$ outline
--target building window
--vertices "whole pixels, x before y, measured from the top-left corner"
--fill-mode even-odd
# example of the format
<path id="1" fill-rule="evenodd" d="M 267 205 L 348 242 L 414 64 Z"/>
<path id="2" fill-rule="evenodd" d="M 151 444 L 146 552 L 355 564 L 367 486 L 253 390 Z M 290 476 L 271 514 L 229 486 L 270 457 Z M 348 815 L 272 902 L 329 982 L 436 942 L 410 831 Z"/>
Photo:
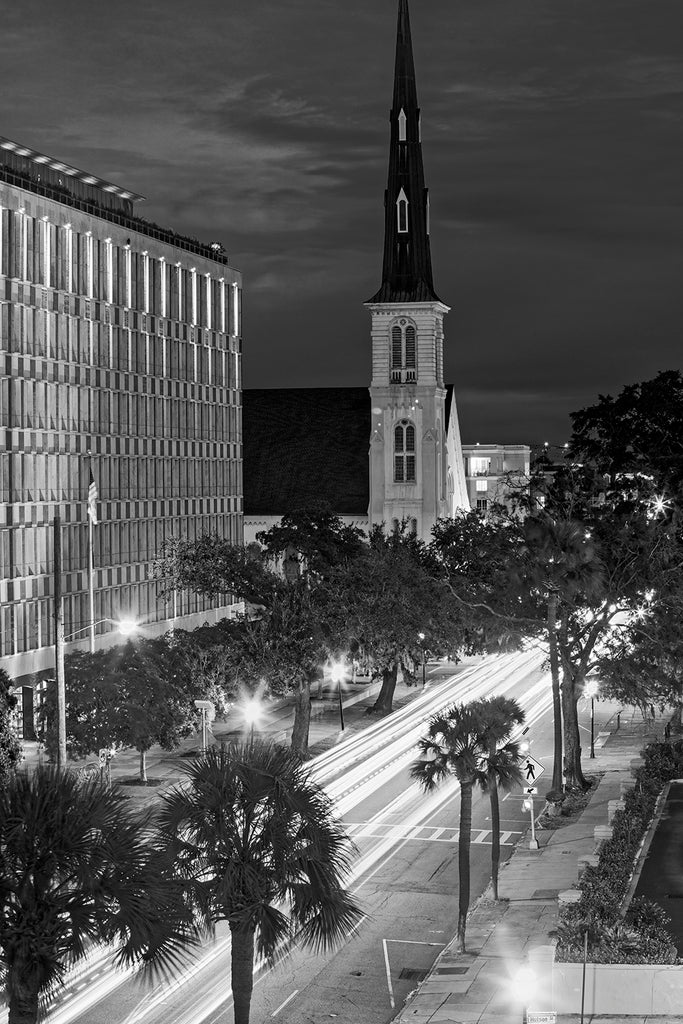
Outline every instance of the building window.
<path id="1" fill-rule="evenodd" d="M 414 382 L 416 378 L 416 331 L 414 325 L 403 319 L 392 327 L 391 336 L 391 377 L 393 382 Z"/>
<path id="2" fill-rule="evenodd" d="M 210 330 L 213 326 L 212 321 L 212 300 L 211 279 L 210 274 L 206 273 L 205 278 L 206 313 L 205 323 Z"/>
<path id="3" fill-rule="evenodd" d="M 51 237 L 50 224 L 45 216 L 42 223 L 43 237 L 43 282 L 45 286 L 50 286 L 51 282 L 50 272 L 51 264 Z"/>
<path id="4" fill-rule="evenodd" d="M 408 199 L 402 187 L 396 202 L 397 208 L 397 215 L 398 233 L 408 233 Z"/>
<path id="5" fill-rule="evenodd" d="M 395 482 L 414 483 L 416 479 L 415 432 L 415 425 L 407 420 L 402 420 L 396 426 L 394 432 L 394 476 Z"/>
<path id="6" fill-rule="evenodd" d="M 398 119 L 399 137 L 399 141 L 406 141 L 406 127 L 407 121 L 405 113 L 402 107 L 399 114 Z"/>
<path id="7" fill-rule="evenodd" d="M 160 285 L 160 313 L 162 317 L 167 317 L 167 265 L 164 257 L 161 257 L 159 263 Z"/>
<path id="8" fill-rule="evenodd" d="M 220 279 L 220 330 L 222 333 L 226 333 L 226 300 L 225 283 L 224 279 Z"/>
<path id="9" fill-rule="evenodd" d="M 150 312 L 149 275 L 149 257 L 147 252 L 143 252 L 142 256 L 143 258 L 143 310 L 146 314 Z"/>
<path id="10" fill-rule="evenodd" d="M 470 457 L 469 462 L 469 476 L 488 476 L 491 459 L 486 457 Z"/>
<path id="11" fill-rule="evenodd" d="M 131 265 L 132 259 L 130 247 L 127 245 L 125 252 L 125 306 L 130 309 L 132 306 L 132 276 Z"/>
<path id="12" fill-rule="evenodd" d="M 486 492 L 488 487 L 488 483 L 486 479 L 477 479 L 475 482 L 475 490 L 478 492 Z"/>
<path id="13" fill-rule="evenodd" d="M 488 505 L 488 500 L 484 498 L 478 498 L 476 501 L 476 510 L 482 512 L 486 512 Z"/>
<path id="14" fill-rule="evenodd" d="M 113 254 L 111 238 L 105 239 L 105 300 L 109 303 L 113 303 Z"/>

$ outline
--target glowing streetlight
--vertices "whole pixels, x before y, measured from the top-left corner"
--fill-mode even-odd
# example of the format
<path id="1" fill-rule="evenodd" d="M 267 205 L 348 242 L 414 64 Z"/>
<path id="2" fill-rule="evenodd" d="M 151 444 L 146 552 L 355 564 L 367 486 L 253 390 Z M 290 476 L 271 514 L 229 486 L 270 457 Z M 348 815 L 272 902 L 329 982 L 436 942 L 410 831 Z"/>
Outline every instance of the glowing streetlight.
<path id="1" fill-rule="evenodd" d="M 250 740 L 253 740 L 254 730 L 255 723 L 262 717 L 262 707 L 257 698 L 252 698 L 243 706 L 243 712 L 246 722 L 250 727 Z"/>
<path id="2" fill-rule="evenodd" d="M 522 966 L 517 971 L 511 980 L 510 984 L 512 997 L 518 1002 L 522 1004 L 522 1024 L 526 1024 L 528 1017 L 528 1007 L 535 993 L 537 980 L 536 975 L 532 968 L 528 966 Z"/>
<path id="3" fill-rule="evenodd" d="M 422 650 L 422 686 L 424 690 L 426 683 L 426 650 L 424 644 L 425 639 L 425 635 L 421 630 L 418 634 Z"/>
<path id="4" fill-rule="evenodd" d="M 140 623 L 136 620 L 132 618 L 123 618 L 117 622 L 118 631 L 124 636 L 129 636 L 134 635 L 138 631 Z"/>
<path id="5" fill-rule="evenodd" d="M 345 673 L 344 663 L 336 662 L 332 664 L 331 675 L 332 681 L 337 683 L 338 701 L 340 720 L 340 728 L 342 732 L 345 730 L 342 699 L 342 680 Z"/>
<path id="6" fill-rule="evenodd" d="M 586 699 L 590 699 L 591 703 L 590 738 L 590 758 L 595 758 L 594 737 L 594 701 L 598 691 L 598 684 L 596 680 L 592 679 L 587 681 L 584 687 L 583 694 Z"/>

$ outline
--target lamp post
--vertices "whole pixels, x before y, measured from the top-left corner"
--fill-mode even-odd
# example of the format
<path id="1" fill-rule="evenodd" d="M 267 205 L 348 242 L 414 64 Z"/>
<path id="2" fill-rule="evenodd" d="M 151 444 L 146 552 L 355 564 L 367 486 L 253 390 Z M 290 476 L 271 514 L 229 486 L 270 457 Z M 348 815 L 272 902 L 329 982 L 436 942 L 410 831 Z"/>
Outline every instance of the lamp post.
<path id="1" fill-rule="evenodd" d="M 215 713 L 215 706 L 211 701 L 205 700 L 195 700 L 194 704 L 197 709 L 201 711 L 202 721 L 202 755 L 206 754 L 208 746 L 207 739 L 207 714 L 212 720 Z"/>
<path id="2" fill-rule="evenodd" d="M 598 691 L 598 685 L 596 680 L 590 680 L 585 684 L 584 691 L 584 697 L 590 698 L 591 711 L 590 722 L 590 758 L 595 759 L 594 734 L 594 701 Z"/>
<path id="3" fill-rule="evenodd" d="M 420 640 L 422 651 L 422 688 L 424 689 L 426 685 L 426 650 L 424 644 L 425 638 L 425 634 L 419 631 L 418 636 Z"/>
<path id="4" fill-rule="evenodd" d="M 331 676 L 332 680 L 337 683 L 338 701 L 340 721 L 340 726 L 342 733 L 345 729 L 342 699 L 342 680 L 344 673 L 344 666 L 339 663 L 334 663 L 332 667 Z"/>
<path id="5" fill-rule="evenodd" d="M 522 966 L 517 971 L 512 980 L 512 987 L 516 1000 L 522 1004 L 522 1024 L 527 1024 L 528 1018 L 528 1007 L 535 993 L 536 974 L 530 966 Z"/>
<path id="6" fill-rule="evenodd" d="M 261 716 L 261 706 L 259 702 L 256 698 L 251 698 L 245 705 L 243 710 L 245 719 L 250 728 L 250 742 L 253 742 L 254 732 L 254 726 Z"/>

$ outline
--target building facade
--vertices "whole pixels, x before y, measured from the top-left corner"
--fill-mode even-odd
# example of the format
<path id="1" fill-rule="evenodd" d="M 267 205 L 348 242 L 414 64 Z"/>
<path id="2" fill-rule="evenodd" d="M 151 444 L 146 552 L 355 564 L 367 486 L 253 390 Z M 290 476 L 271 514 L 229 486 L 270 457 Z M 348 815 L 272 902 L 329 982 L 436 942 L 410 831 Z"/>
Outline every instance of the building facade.
<path id="1" fill-rule="evenodd" d="M 404 521 L 421 538 L 429 542 L 436 519 L 469 508 L 454 387 L 444 383 L 444 316 L 449 310 L 434 291 L 430 251 L 429 205 L 423 170 L 420 122 L 407 0 L 399 0 L 393 97 L 390 121 L 388 182 L 384 198 L 384 239 L 382 277 L 379 289 L 365 305 L 371 315 L 371 379 L 369 388 L 255 389 L 244 392 L 245 540 L 276 523 L 283 514 L 322 501 L 346 521 L 367 531 L 381 522 L 388 529 Z"/>
<path id="2" fill-rule="evenodd" d="M 524 485 L 529 480 L 531 451 L 530 446 L 522 444 L 511 445 L 481 444 L 462 445 L 468 493 L 471 508 L 485 513 L 493 502 L 504 503 L 511 485 Z"/>
<path id="3" fill-rule="evenodd" d="M 150 565 L 167 537 L 215 532 L 236 542 L 242 541 L 241 388 L 241 280 L 218 243 L 206 245 L 149 223 L 135 214 L 141 196 L 0 137 L 0 599 L 0 666 L 19 679 L 54 665 L 54 519 L 60 516 L 66 649 L 87 644 L 91 617 L 96 623 L 97 647 L 120 640 L 115 621 L 134 616 L 148 633 L 160 632 L 175 624 L 189 627 L 230 609 L 229 594 L 214 609 L 206 600 L 184 593 L 168 604 L 160 601 L 157 584 L 150 578 Z M 93 512 L 94 616 L 90 615 L 88 489 Z"/>

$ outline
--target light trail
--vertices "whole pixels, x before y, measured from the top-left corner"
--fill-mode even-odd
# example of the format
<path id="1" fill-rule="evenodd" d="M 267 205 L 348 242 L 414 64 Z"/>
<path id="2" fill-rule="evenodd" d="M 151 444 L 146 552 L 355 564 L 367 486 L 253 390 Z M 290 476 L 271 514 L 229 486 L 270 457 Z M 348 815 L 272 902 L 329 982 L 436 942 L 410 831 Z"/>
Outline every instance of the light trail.
<path id="1" fill-rule="evenodd" d="M 333 801 L 336 814 L 341 817 L 382 789 L 388 779 L 415 759 L 415 745 L 431 716 L 453 702 L 461 703 L 510 690 L 542 665 L 543 654 L 533 651 L 503 656 L 490 656 L 441 682 L 432 683 L 409 704 L 311 760 L 311 777 L 322 785 Z M 70 973 L 66 999 L 46 1015 L 47 1024 L 70 1024 L 135 974 L 134 968 L 115 969 L 111 966 L 112 950 L 100 949 Z M 428 798 L 412 783 L 385 807 L 369 818 L 366 825 L 379 824 L 390 815 L 405 814 L 412 803 L 418 804 L 419 810 L 409 823 L 416 827 L 438 812 L 447 801 L 457 796 L 458 787 L 448 782 Z M 214 961 L 229 950 L 230 940 L 226 935 L 201 954 L 201 958 L 184 970 L 158 993 L 146 996 L 122 1024 L 140 1024 L 172 994 L 212 965 Z M 377 869 L 377 862 L 399 851 L 411 839 L 388 835 L 361 854 L 351 874 L 350 885 Z M 526 724 L 532 724 L 551 704 L 548 678 L 544 677 L 532 685 L 525 694 L 525 703 L 534 702 L 527 712 Z M 198 1024 L 230 997 L 223 990 L 218 1001 L 211 1000 L 211 1008 L 194 1006 L 191 1018 L 174 1018 L 174 1024 Z M 89 975 L 87 988 L 74 991 L 76 980 Z M 0 1024 L 6 1024 L 6 1014 L 0 1013 Z M 362 834 L 353 839 L 363 840 Z"/>

